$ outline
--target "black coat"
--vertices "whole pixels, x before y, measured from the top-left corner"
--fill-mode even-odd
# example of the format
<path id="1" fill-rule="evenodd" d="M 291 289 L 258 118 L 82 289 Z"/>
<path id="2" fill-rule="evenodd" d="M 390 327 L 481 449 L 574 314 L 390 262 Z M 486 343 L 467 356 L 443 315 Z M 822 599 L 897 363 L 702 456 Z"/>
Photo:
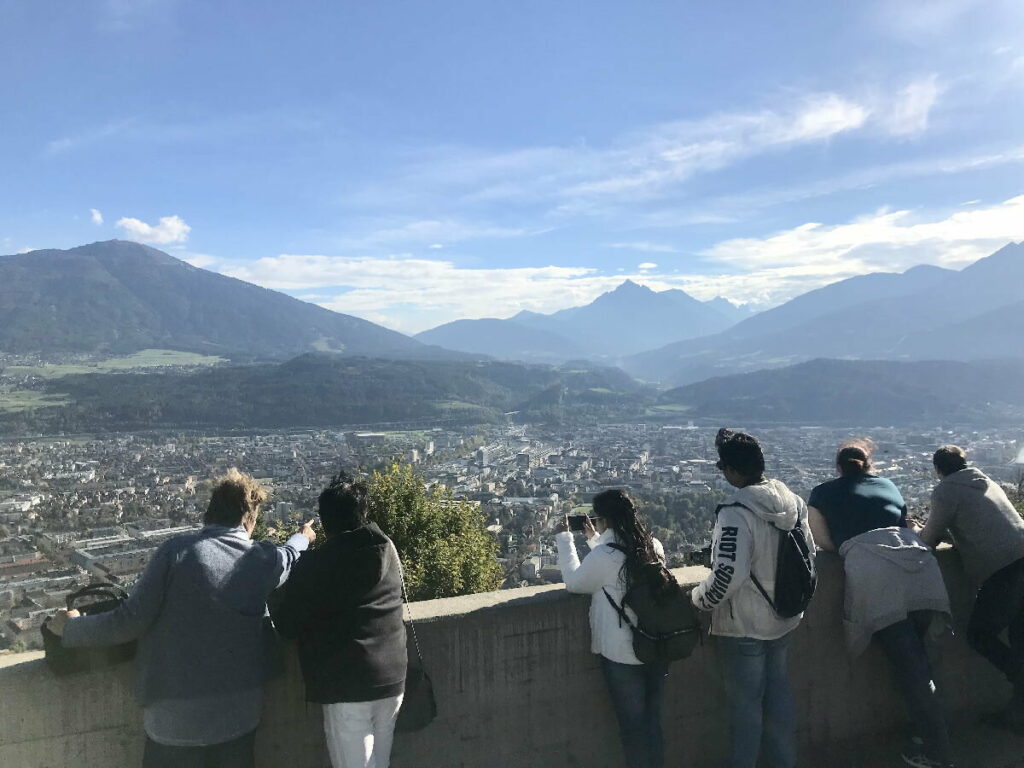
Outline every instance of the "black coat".
<path id="1" fill-rule="evenodd" d="M 392 543 L 373 523 L 333 536 L 318 548 L 304 553 L 294 567 L 272 616 L 277 629 L 283 636 L 297 640 L 308 702 L 323 703 L 370 701 L 402 694 L 407 666 L 406 631 L 403 619 L 402 585 L 398 555 Z"/>

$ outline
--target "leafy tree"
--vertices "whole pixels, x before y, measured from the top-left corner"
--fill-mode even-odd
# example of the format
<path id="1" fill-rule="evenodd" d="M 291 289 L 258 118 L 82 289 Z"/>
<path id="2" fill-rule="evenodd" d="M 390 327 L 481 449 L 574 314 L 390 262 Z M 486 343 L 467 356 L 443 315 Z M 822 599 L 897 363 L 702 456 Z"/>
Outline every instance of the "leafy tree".
<path id="1" fill-rule="evenodd" d="M 369 484 L 369 516 L 394 542 L 404 565 L 410 600 L 421 600 L 495 590 L 500 586 L 503 575 L 497 560 L 497 541 L 486 529 L 486 520 L 477 507 L 469 502 L 455 500 L 449 490 L 427 489 L 423 480 L 407 465 L 395 464 L 383 472 L 374 472 Z"/>
<path id="2" fill-rule="evenodd" d="M 497 540 L 486 530 L 486 519 L 477 507 L 469 502 L 455 500 L 449 490 L 427 489 L 422 477 L 414 473 L 411 466 L 395 463 L 383 471 L 375 471 L 369 480 L 368 516 L 393 540 L 402 560 L 410 600 L 421 600 L 469 594 L 499 589 L 504 575 L 496 559 L 498 550 Z M 289 523 L 268 525 L 261 514 L 253 532 L 253 539 L 283 543 L 302 522 L 297 518 Z M 323 530 L 316 524 L 317 538 L 312 546 L 317 547 L 326 539 Z"/>

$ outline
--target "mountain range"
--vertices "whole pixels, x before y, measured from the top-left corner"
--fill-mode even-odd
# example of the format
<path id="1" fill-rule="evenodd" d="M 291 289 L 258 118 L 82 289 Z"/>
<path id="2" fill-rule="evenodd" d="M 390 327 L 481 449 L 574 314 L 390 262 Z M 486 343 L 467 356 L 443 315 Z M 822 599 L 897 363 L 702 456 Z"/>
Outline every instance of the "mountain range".
<path id="1" fill-rule="evenodd" d="M 627 280 L 614 289 L 602 295 L 587 305 L 569 308 L 550 314 L 523 311 L 508 319 L 457 320 L 420 333 L 415 336 L 420 341 L 470 353 L 485 354 L 504 359 L 551 362 L 580 357 L 613 360 L 677 341 L 719 332 L 731 326 L 749 313 L 720 297 L 703 303 L 681 290 L 656 291 Z"/>
<path id="2" fill-rule="evenodd" d="M 0 257 L 0 351 L 12 353 L 41 352 L 126 353 L 148 348 L 167 348 L 215 354 L 285 359 L 310 350 L 411 359 L 467 359 L 466 355 L 435 348 L 404 335 L 362 319 L 321 308 L 281 293 L 195 267 L 156 249 L 136 243 L 113 240 L 64 250 L 50 249 Z"/>
<path id="3" fill-rule="evenodd" d="M 733 423 L 756 422 L 873 426 L 899 424 L 1003 424 L 1024 422 L 1024 359 L 975 362 L 937 361 L 910 362 L 818 359 L 786 367 L 714 378 L 670 390 L 660 396 L 659 403 L 674 406 L 688 418 L 713 418 Z"/>
<path id="4" fill-rule="evenodd" d="M 465 424 L 505 421 L 508 412 L 516 412 L 516 418 L 548 421 L 636 417 L 657 393 L 641 386 L 618 368 L 576 364 L 560 367 L 493 361 L 386 360 L 321 353 L 308 353 L 283 363 L 265 363 L 157 373 L 75 374 L 43 382 L 44 391 L 65 400 L 68 404 L 12 413 L 0 412 L 0 431 L 45 433 L 160 428 L 214 429 L 332 427 L 402 422 L 441 422 Z"/>
<path id="5" fill-rule="evenodd" d="M 900 274 L 872 274 L 847 279 L 801 295 L 778 307 L 753 316 L 717 334 L 681 341 L 623 359 L 621 367 L 641 379 L 678 385 L 734 373 L 782 366 L 820 357 L 863 359 L 918 360 L 937 359 L 967 361 L 1003 357 L 1024 357 L 1024 243 L 1012 244 L 958 271 L 922 265 Z"/>

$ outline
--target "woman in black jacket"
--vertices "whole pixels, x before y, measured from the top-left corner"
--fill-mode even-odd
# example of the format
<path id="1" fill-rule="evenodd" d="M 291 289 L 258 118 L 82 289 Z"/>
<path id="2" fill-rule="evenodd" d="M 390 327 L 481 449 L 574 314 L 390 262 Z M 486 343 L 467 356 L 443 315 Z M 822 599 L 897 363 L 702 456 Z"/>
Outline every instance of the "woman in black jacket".
<path id="1" fill-rule="evenodd" d="M 297 639 L 307 701 L 323 704 L 326 740 L 333 768 L 388 768 L 395 722 L 402 701 L 407 666 L 406 633 L 404 624 L 401 567 L 394 543 L 374 524 L 366 521 L 367 487 L 339 474 L 319 496 L 318 508 L 327 541 L 317 549 L 306 553 L 295 566 L 272 618 L 281 635 Z"/>

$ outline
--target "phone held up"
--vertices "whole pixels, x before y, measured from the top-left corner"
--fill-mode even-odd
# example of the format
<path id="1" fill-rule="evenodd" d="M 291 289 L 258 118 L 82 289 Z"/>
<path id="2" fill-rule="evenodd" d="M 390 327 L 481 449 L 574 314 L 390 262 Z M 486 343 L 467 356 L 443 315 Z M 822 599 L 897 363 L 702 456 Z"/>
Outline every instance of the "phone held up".
<path id="1" fill-rule="evenodd" d="M 568 515 L 567 517 L 570 531 L 584 532 L 588 515 L 579 514 L 581 515 Z"/>

